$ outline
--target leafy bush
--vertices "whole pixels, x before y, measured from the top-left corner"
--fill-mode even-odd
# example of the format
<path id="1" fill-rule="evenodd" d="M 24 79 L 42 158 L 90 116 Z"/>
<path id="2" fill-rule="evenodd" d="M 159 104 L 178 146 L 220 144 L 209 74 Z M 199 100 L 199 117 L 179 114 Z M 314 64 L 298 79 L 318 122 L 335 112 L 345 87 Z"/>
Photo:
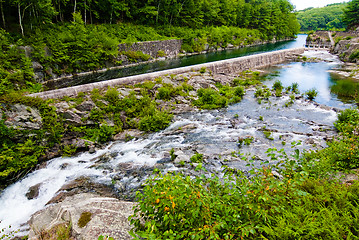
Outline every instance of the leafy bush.
<path id="1" fill-rule="evenodd" d="M 137 62 L 138 60 L 147 61 L 151 58 L 151 56 L 140 51 L 125 51 L 127 52 L 123 52 L 120 54 L 127 56 L 129 61 L 132 62 Z"/>
<path id="2" fill-rule="evenodd" d="M 197 153 L 193 155 L 190 159 L 191 162 L 194 163 L 202 163 L 203 161 L 203 154 Z"/>
<path id="3" fill-rule="evenodd" d="M 226 97 L 221 95 L 216 91 L 212 89 L 208 88 L 206 89 L 202 88 L 197 91 L 197 92 L 199 99 L 195 101 L 194 100 L 194 105 L 204 109 L 213 109 L 226 107 L 228 105 L 228 101 Z"/>
<path id="4" fill-rule="evenodd" d="M 271 95 L 271 93 L 269 89 L 265 86 L 261 86 L 256 88 L 256 91 L 254 95 L 257 99 L 258 103 L 261 103 L 262 100 L 268 100 Z"/>
<path id="5" fill-rule="evenodd" d="M 309 178 L 302 166 L 286 159 L 286 163 L 279 169 L 282 179 L 279 179 L 272 174 L 272 169 L 268 167 L 251 171 L 251 178 L 246 177 L 243 172 L 226 168 L 224 178 L 220 180 L 217 176 L 207 177 L 193 177 L 169 173 L 165 175 L 160 174 L 148 180 L 143 190 L 136 193 L 139 204 L 134 207 L 135 213 L 129 218 L 134 227 L 131 232 L 131 236 L 149 239 L 257 239 L 263 238 L 268 239 L 344 239 L 348 237 L 357 239 L 359 232 L 356 227 L 359 222 L 359 208 L 357 200 L 359 196 L 359 183 L 357 182 L 350 186 L 343 185 L 333 181 L 325 181 Z"/>
<path id="6" fill-rule="evenodd" d="M 352 53 L 349 57 L 349 60 L 352 61 L 359 59 L 359 50 L 356 50 L 356 51 Z"/>
<path id="7" fill-rule="evenodd" d="M 305 92 L 307 93 L 305 93 L 308 99 L 312 101 L 312 99 L 313 101 L 318 94 L 318 91 L 316 89 L 312 89 L 307 91 Z"/>
<path id="8" fill-rule="evenodd" d="M 139 124 L 139 128 L 141 131 L 145 131 L 147 132 L 152 131 L 154 132 L 165 129 L 167 127 L 168 127 L 173 117 L 173 115 L 169 114 L 166 112 L 156 110 L 152 115 L 145 116 L 140 120 Z"/>
<path id="9" fill-rule="evenodd" d="M 322 161 L 319 162 L 321 166 L 329 166 L 333 168 L 341 170 L 346 169 L 353 169 L 359 167 L 359 136 L 358 132 L 359 128 L 359 114 L 357 109 L 347 109 L 338 114 L 338 120 L 334 124 L 340 133 L 339 137 L 338 137 L 331 141 L 327 142 L 328 147 L 323 149 L 319 151 L 310 153 L 307 157 L 310 160 L 320 159 Z"/>

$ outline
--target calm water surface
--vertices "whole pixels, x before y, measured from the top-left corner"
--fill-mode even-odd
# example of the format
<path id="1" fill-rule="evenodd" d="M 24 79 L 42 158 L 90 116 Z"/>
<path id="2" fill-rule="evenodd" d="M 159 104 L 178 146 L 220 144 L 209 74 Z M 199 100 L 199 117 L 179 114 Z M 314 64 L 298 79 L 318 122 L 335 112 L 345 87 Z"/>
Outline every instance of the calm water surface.
<path id="1" fill-rule="evenodd" d="M 310 58 L 322 57 L 325 61 L 321 62 L 297 62 L 286 64 L 284 64 L 266 69 L 273 72 L 265 82 L 263 83 L 270 86 L 277 80 L 281 81 L 285 88 L 294 83 L 298 83 L 300 92 L 303 93 L 311 89 L 315 89 L 318 91 L 318 95 L 315 99 L 315 101 L 321 104 L 342 109 L 354 106 L 355 100 L 343 96 L 348 89 L 358 89 L 358 83 L 347 78 L 341 78 L 337 75 L 330 73 L 329 70 L 338 67 L 342 64 L 338 58 L 325 52 L 307 51 L 304 55 Z M 344 93 L 338 96 L 338 92 Z M 342 84 L 344 80 L 346 84 Z"/>

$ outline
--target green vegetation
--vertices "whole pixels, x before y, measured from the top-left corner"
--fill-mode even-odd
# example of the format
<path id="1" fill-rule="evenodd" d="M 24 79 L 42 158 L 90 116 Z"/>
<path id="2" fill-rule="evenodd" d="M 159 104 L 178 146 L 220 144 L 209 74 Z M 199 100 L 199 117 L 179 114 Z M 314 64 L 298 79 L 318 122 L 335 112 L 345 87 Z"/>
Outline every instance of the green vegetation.
<path id="1" fill-rule="evenodd" d="M 224 167 L 225 177 L 220 179 L 216 176 L 209 177 L 201 176 L 193 178 L 177 173 L 159 174 L 148 180 L 143 190 L 137 193 L 138 204 L 135 208 L 135 213 L 129 218 L 134 226 L 130 235 L 147 239 L 248 239 L 257 239 L 261 238 L 270 239 L 356 239 L 359 233 L 356 227 L 358 223 L 359 212 L 358 203 L 359 183 L 355 182 L 350 185 L 342 184 L 337 180 L 321 178 L 322 172 L 312 172 L 312 166 L 316 163 L 305 158 L 297 151 L 293 156 L 287 156 L 282 150 L 268 149 L 268 156 L 279 163 L 274 165 L 251 170 L 249 179 L 244 172 Z M 273 175 L 274 169 L 281 177 Z"/>
<path id="2" fill-rule="evenodd" d="M 249 146 L 254 140 L 255 139 L 251 136 L 246 136 L 248 137 L 240 137 L 238 138 L 238 142 L 237 142 L 239 147 L 242 147 L 242 145 L 246 145 Z"/>
<path id="3" fill-rule="evenodd" d="M 203 161 L 203 154 L 197 153 L 193 155 L 190 159 L 191 162 L 194 163 L 202 163 Z"/>
<path id="4" fill-rule="evenodd" d="M 258 103 L 261 104 L 262 100 L 268 100 L 271 95 L 271 93 L 270 89 L 266 86 L 260 86 L 256 88 L 256 91 L 254 95 L 257 99 Z"/>
<path id="5" fill-rule="evenodd" d="M 197 91 L 198 96 L 198 100 L 195 100 L 193 103 L 194 105 L 203 109 L 214 109 L 226 107 L 228 104 L 232 104 L 240 102 L 245 93 L 244 87 L 240 86 L 236 87 L 232 87 L 227 85 L 216 84 L 216 88 L 217 87 L 219 91 L 217 91 L 213 89 L 208 88 L 206 89 L 202 88 Z"/>
<path id="6" fill-rule="evenodd" d="M 305 93 L 308 99 L 312 101 L 312 99 L 313 101 L 318 94 L 318 91 L 315 89 L 311 89 L 305 92 Z"/>
<path id="7" fill-rule="evenodd" d="M 81 228 L 85 227 L 88 223 L 89 222 L 91 221 L 92 213 L 90 212 L 82 212 L 78 221 L 78 226 Z"/>
<path id="8" fill-rule="evenodd" d="M 238 0 L 228 0 L 194 1 L 195 0 L 173 2 L 165 0 L 154 1 L 124 0 L 111 1 L 107 0 L 101 1 L 88 1 L 84 2 L 70 1 L 55 1 L 45 0 L 33 2 L 31 1 L 19 2 L 11 0 L 11 1 L 1 1 L 1 13 L 2 17 L 0 20 L 1 26 L 6 29 L 16 29 L 23 35 L 33 30 L 37 26 L 43 27 L 47 26 L 51 23 L 59 23 L 63 24 L 72 20 L 72 14 L 76 12 L 82 15 L 82 21 L 86 24 L 128 22 L 139 24 L 145 24 L 153 26 L 183 26 L 195 29 L 207 26 L 233 26 L 241 28 L 256 29 L 266 38 L 270 39 L 274 36 L 281 38 L 293 36 L 297 33 L 297 23 L 294 12 L 292 14 L 293 6 L 286 0 L 264 0 L 260 2 L 253 0 L 246 1 Z M 136 36 L 127 34 L 130 41 Z"/>
<path id="9" fill-rule="evenodd" d="M 338 114 L 338 119 L 334 124 L 339 132 L 339 136 L 332 141 L 328 142 L 328 147 L 320 151 L 312 153 L 310 156 L 310 159 L 314 159 L 318 158 L 322 160 L 321 164 L 324 166 L 331 166 L 336 169 L 340 170 L 358 168 L 359 166 L 359 138 L 358 134 L 359 130 L 359 113 L 357 109 L 348 109 Z"/>
<path id="10" fill-rule="evenodd" d="M 299 23 L 301 27 L 300 31 L 323 30 L 344 30 L 345 26 L 342 19 L 343 17 L 343 11 L 347 4 L 348 3 L 337 3 L 333 4 L 330 4 L 324 7 L 320 8 L 308 8 L 297 12 L 297 18 Z"/>
<path id="11" fill-rule="evenodd" d="M 225 47 L 229 44 L 236 46 L 252 44 L 262 40 L 282 39 L 295 36 L 300 30 L 291 4 L 286 0 L 264 0 L 259 3 L 255 0 L 244 1 L 240 0 L 184 1 L 173 3 L 166 0 L 152 1 L 130 1 L 126 0 L 110 1 L 87 1 L 83 2 L 71 1 L 52 1 L 48 0 L 34 1 L 2 1 L 0 3 L 1 18 L 0 41 L 1 52 L 0 57 L 0 95 L 11 90 L 27 89 L 27 91 L 40 91 L 42 86 L 35 81 L 33 77 L 32 61 L 40 63 L 46 79 L 70 73 L 74 74 L 85 71 L 90 71 L 123 64 L 123 59 L 120 55 L 126 56 L 129 62 L 147 61 L 151 57 L 141 52 L 127 51 L 119 53 L 118 48 L 119 43 L 129 44 L 139 41 L 174 39 L 183 39 L 182 49 L 187 52 L 202 51 L 208 45 L 214 48 Z M 161 57 L 165 56 L 164 50 L 159 50 L 156 56 Z"/>
<path id="12" fill-rule="evenodd" d="M 353 29 L 359 26 L 359 18 L 358 14 L 359 8 L 359 1 L 357 0 L 353 0 L 348 3 L 346 8 L 344 10 L 343 22 L 347 25 L 347 29 Z"/>

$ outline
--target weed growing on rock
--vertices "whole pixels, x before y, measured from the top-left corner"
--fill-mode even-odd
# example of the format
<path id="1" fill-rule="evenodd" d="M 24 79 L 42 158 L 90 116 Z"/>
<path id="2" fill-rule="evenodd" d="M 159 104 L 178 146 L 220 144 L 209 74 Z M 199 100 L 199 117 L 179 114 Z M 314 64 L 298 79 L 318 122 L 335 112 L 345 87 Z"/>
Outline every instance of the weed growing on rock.
<path id="1" fill-rule="evenodd" d="M 312 101 L 312 99 L 313 101 L 318 94 L 318 91 L 316 89 L 312 89 L 307 91 L 305 92 L 307 93 L 305 93 L 308 99 Z"/>

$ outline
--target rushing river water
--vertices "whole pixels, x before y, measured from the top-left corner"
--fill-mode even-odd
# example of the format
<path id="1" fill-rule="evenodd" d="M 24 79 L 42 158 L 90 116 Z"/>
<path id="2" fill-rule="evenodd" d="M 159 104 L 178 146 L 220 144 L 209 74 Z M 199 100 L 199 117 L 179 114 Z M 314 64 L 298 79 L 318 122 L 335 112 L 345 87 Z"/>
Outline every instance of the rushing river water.
<path id="1" fill-rule="evenodd" d="M 301 149 L 307 149 L 316 146 L 325 147 L 325 138 L 334 134 L 333 123 L 336 119 L 337 113 L 331 108 L 322 107 L 317 104 L 308 102 L 303 99 L 296 100 L 293 106 L 288 108 L 283 107 L 284 103 L 290 99 L 286 96 L 281 98 L 273 97 L 268 103 L 258 104 L 253 95 L 255 90 L 248 90 L 242 102 L 221 110 L 201 111 L 177 115 L 168 129 L 128 142 L 116 142 L 93 154 L 85 153 L 75 157 L 67 157 L 57 158 L 49 161 L 46 167 L 35 171 L 20 181 L 6 188 L 0 195 L 0 229 L 7 228 L 10 224 L 14 230 L 21 229 L 25 234 L 28 227 L 26 223 L 32 214 L 44 208 L 46 203 L 50 200 L 63 185 L 82 176 L 86 176 L 95 181 L 111 185 L 116 189 L 125 190 L 137 188 L 148 176 L 155 167 L 160 168 L 164 171 L 175 171 L 182 168 L 168 160 L 168 153 L 172 148 L 179 149 L 184 153 L 190 155 L 196 152 L 204 153 L 206 157 L 205 167 L 209 169 L 209 173 L 220 170 L 223 164 L 244 170 L 248 170 L 247 163 L 233 156 L 232 152 L 238 151 L 238 138 L 253 137 L 254 141 L 250 146 L 244 146 L 240 148 L 241 153 L 245 155 L 249 154 L 257 160 L 255 164 L 259 167 L 261 160 L 266 159 L 265 150 L 270 147 L 283 148 L 287 151 L 291 151 L 290 142 L 295 141 L 302 141 Z M 338 60 L 328 54 L 328 62 L 310 63 L 294 63 L 284 64 L 270 70 L 276 72 L 274 77 L 264 83 L 270 85 L 277 79 L 281 80 L 286 87 L 296 81 L 299 85 L 299 89 L 303 92 L 314 87 L 320 92 L 316 102 L 337 108 L 342 109 L 352 106 L 351 102 L 344 102 L 329 91 L 335 82 L 327 70 L 339 64 Z M 132 169 L 139 169 L 143 166 L 147 166 L 145 174 L 133 176 L 124 174 L 122 170 L 123 164 L 130 164 Z M 40 184 L 39 196 L 34 199 L 28 200 L 26 194 L 30 187 Z M 299 40 L 288 43 L 293 47 L 303 44 L 304 36 L 299 36 Z M 270 129 L 272 133 L 270 138 L 264 136 L 263 129 Z M 319 53 L 307 52 L 307 56 L 315 56 Z M 243 48 L 237 51 L 245 51 Z"/>

